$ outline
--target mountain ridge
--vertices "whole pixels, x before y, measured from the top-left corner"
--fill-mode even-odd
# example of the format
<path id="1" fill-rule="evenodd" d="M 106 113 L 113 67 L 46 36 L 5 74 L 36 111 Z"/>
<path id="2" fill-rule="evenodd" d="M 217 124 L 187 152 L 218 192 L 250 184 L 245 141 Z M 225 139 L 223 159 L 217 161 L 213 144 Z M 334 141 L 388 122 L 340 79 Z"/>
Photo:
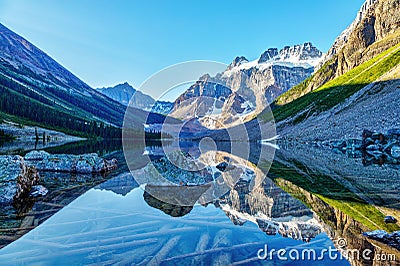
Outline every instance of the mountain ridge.
<path id="1" fill-rule="evenodd" d="M 126 107 L 89 86 L 44 52 L 31 43 L 2 24 L 0 24 L 0 88 L 1 92 L 0 103 L 0 117 L 6 117 L 17 122 L 21 122 L 61 131 L 70 134 L 76 134 L 81 136 L 90 137 L 101 133 L 103 137 L 117 137 L 120 133 L 125 113 Z M 142 127 L 150 113 L 133 107 L 134 118 L 130 121 L 133 127 L 138 128 Z M 107 131 L 113 133 L 108 135 Z"/>
<path id="2" fill-rule="evenodd" d="M 207 74 L 203 76 L 194 84 L 175 100 L 171 116 L 181 119 L 190 119 L 194 117 L 199 117 L 202 124 L 210 128 L 218 128 L 222 126 L 233 125 L 247 121 L 263 110 L 265 107 L 279 95 L 305 79 L 313 73 L 314 67 L 322 57 L 323 53 L 308 42 L 300 45 L 286 46 L 279 50 L 276 48 L 270 48 L 261 54 L 260 57 L 252 61 L 242 56 L 236 57 L 223 73 L 219 73 L 213 77 Z"/>

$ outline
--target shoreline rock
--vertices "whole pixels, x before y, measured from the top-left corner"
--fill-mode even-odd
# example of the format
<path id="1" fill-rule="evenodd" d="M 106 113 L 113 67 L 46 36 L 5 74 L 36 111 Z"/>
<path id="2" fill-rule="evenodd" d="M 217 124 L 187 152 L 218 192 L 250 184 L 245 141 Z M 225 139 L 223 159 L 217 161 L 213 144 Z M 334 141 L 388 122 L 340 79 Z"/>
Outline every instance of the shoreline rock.
<path id="1" fill-rule="evenodd" d="M 24 162 L 23 157 L 17 155 L 15 156 L 9 155 L 0 156 L 0 203 L 5 203 L 12 202 L 13 198 L 17 191 L 17 179 L 21 172 L 21 166 Z"/>
<path id="2" fill-rule="evenodd" d="M 66 154 L 51 154 L 44 151 L 32 151 L 25 155 L 25 160 L 28 165 L 35 166 L 37 170 L 41 171 L 56 172 L 64 172 L 86 174 L 102 173 L 106 173 L 111 171 L 117 168 L 117 159 L 106 160 L 100 157 L 96 153 L 78 155 Z"/>
<path id="3" fill-rule="evenodd" d="M 8 204 L 12 202 L 16 205 L 21 205 L 28 198 L 36 196 L 43 196 L 48 192 L 46 188 L 37 185 L 40 177 L 38 171 L 49 172 L 64 172 L 74 174 L 100 174 L 109 172 L 117 168 L 117 159 L 106 160 L 95 154 L 69 155 L 71 154 L 51 154 L 44 151 L 31 151 L 23 157 L 18 155 L 0 155 L 0 204 Z"/>

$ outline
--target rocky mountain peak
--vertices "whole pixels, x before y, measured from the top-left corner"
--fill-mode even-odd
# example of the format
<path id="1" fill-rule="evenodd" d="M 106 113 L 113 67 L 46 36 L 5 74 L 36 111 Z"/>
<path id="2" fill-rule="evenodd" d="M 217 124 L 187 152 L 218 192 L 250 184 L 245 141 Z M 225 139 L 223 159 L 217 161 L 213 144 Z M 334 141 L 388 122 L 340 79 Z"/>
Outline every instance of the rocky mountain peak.
<path id="1" fill-rule="evenodd" d="M 240 65 L 243 63 L 245 63 L 249 62 L 248 59 L 243 56 L 237 56 L 228 67 L 228 69 L 231 69 Z"/>
<path id="2" fill-rule="evenodd" d="M 285 61 L 296 60 L 306 60 L 319 58 L 322 56 L 322 52 L 319 50 L 314 46 L 313 46 L 311 42 L 307 42 L 303 44 L 299 44 L 292 46 L 286 46 L 282 49 L 279 52 L 279 53 L 281 60 Z"/>
<path id="3" fill-rule="evenodd" d="M 350 35 L 355 29 L 360 22 L 367 16 L 368 12 L 374 5 L 374 4 L 378 2 L 378 0 L 366 0 L 358 12 L 356 17 L 352 23 L 336 38 L 332 46 L 329 50 L 324 59 L 322 62 L 323 63 L 330 59 L 335 54 L 344 47 L 344 45 L 348 42 Z"/>
<path id="4" fill-rule="evenodd" d="M 199 81 L 206 81 L 210 79 L 211 78 L 209 74 L 207 74 L 209 73 L 205 74 L 199 78 Z"/>
<path id="5" fill-rule="evenodd" d="M 261 55 L 258 61 L 258 63 L 263 63 L 272 60 L 278 56 L 278 49 L 276 48 L 269 48 L 262 54 Z"/>

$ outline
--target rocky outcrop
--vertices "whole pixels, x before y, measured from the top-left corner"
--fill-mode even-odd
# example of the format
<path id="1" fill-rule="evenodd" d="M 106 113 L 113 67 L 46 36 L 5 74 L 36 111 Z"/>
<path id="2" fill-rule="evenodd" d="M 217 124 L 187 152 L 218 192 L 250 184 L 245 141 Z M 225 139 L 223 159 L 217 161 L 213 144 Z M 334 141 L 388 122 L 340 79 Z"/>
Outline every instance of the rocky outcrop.
<path id="1" fill-rule="evenodd" d="M 346 40 L 340 50 L 338 49 L 336 54 L 333 54 L 333 60 L 330 64 L 336 65 L 335 77 L 341 75 L 358 65 L 369 60 L 379 53 L 387 49 L 400 41 L 400 36 L 396 37 L 392 40 L 386 43 L 377 44 L 373 49 L 367 49 L 373 44 L 383 39 L 387 36 L 397 31 L 400 26 L 400 17 L 397 15 L 400 11 L 400 2 L 397 0 L 386 0 L 374 1 L 368 0 L 359 13 L 360 15 L 356 18 L 355 23 L 352 27 Z"/>
<path id="2" fill-rule="evenodd" d="M 69 154 L 51 154 L 44 151 L 32 151 L 25 155 L 25 160 L 27 164 L 31 166 L 35 166 L 37 170 L 41 171 L 60 172 L 65 172 L 86 174 L 95 173 L 103 173 L 111 171 L 117 167 L 117 163 L 116 159 L 108 160 L 103 159 L 94 153 L 90 154 L 75 155 Z"/>
<path id="3" fill-rule="evenodd" d="M 109 160 L 102 159 L 96 154 L 70 155 L 68 154 L 50 154 L 44 151 L 32 151 L 25 155 L 25 157 L 4 155 L 0 157 L 0 203 L 9 203 L 13 201 L 17 204 L 22 201 L 31 196 L 39 196 L 47 194 L 47 189 L 37 184 L 39 180 L 39 175 L 38 171 L 47 172 L 59 172 L 72 173 L 89 174 L 109 172 L 117 167 L 117 162 L 115 159 Z"/>
<path id="4" fill-rule="evenodd" d="M 397 0 L 367 0 L 361 8 L 352 24 L 339 35 L 324 58 L 316 68 L 316 71 L 310 79 L 302 83 L 296 90 L 292 90 L 279 99 L 278 104 L 286 104 L 316 89 L 331 80 L 345 73 L 359 65 L 371 59 L 380 53 L 394 46 L 400 42 L 400 34 L 399 30 L 400 26 L 400 2 Z"/>
<path id="5" fill-rule="evenodd" d="M 23 160 L 22 156 L 0 156 L 0 202 L 2 203 L 7 202 L 11 202 L 17 190 L 17 178 L 21 171 L 21 167 L 20 166 Z"/>

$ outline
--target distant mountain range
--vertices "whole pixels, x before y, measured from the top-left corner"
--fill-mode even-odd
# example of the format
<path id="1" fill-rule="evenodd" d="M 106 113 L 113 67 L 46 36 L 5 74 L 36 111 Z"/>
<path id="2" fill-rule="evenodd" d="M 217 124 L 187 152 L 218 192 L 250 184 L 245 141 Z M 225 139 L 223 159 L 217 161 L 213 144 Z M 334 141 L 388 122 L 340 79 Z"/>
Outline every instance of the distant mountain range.
<path id="1" fill-rule="evenodd" d="M 125 83 L 119 84 L 113 87 L 109 87 L 99 88 L 98 90 L 105 95 L 112 99 L 113 99 L 126 106 L 127 106 L 131 100 L 134 107 L 145 109 L 151 109 L 151 108 L 155 101 L 152 97 L 134 89 L 131 85 L 126 82 Z"/>
<path id="2" fill-rule="evenodd" d="M 120 84 L 113 87 L 101 88 L 98 89 L 100 92 L 112 99 L 126 106 L 130 105 L 133 107 L 139 108 L 148 111 L 161 114 L 167 114 L 171 111 L 173 107 L 173 103 L 165 101 L 156 101 L 150 96 L 141 92 L 141 91 L 135 89 L 129 84 L 127 82 Z"/>

